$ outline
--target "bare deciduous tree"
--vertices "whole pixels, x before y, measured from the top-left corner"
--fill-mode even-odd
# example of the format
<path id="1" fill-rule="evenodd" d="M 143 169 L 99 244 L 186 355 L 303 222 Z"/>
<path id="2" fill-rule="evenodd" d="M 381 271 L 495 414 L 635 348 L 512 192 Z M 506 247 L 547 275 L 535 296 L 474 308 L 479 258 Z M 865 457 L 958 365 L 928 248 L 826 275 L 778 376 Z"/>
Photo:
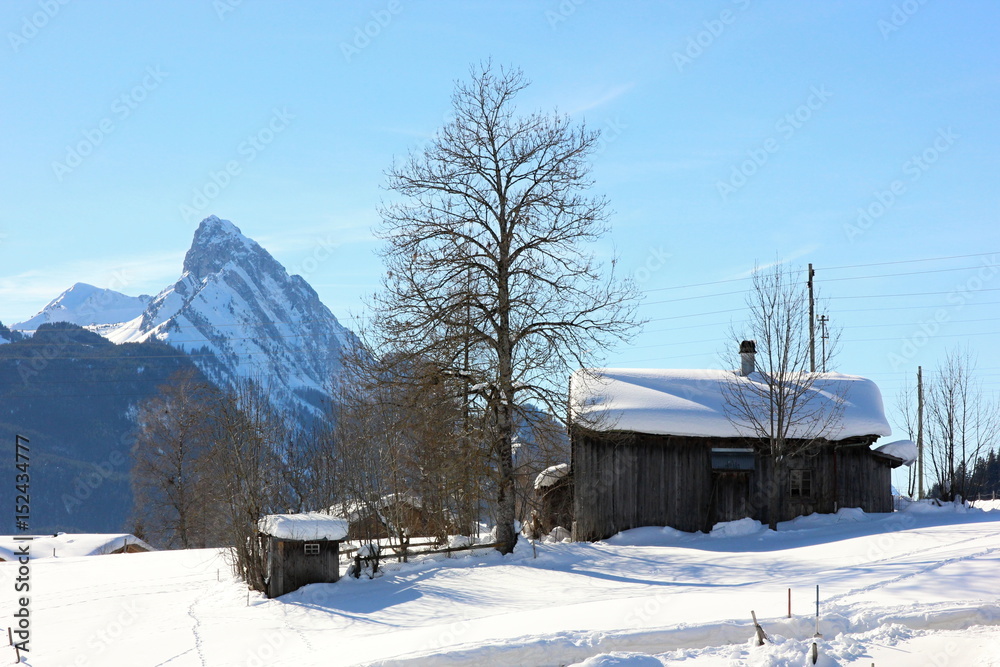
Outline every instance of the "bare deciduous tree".
<path id="1" fill-rule="evenodd" d="M 968 491 L 966 487 L 969 476 L 979 458 L 994 447 L 1000 438 L 1000 407 L 995 399 L 984 394 L 980 383 L 975 378 L 975 361 L 967 350 L 954 349 L 949 352 L 929 385 L 926 404 L 925 441 L 935 488 L 939 497 L 951 501 L 958 495 L 965 497 Z"/>
<path id="2" fill-rule="evenodd" d="M 464 381 L 443 372 L 433 364 L 392 355 L 377 359 L 362 354 L 345 364 L 346 372 L 338 397 L 337 432 L 344 463 L 341 479 L 345 497 L 355 512 L 360 510 L 370 519 L 361 526 L 370 529 L 376 519 L 380 529 L 403 542 L 415 533 L 443 538 L 456 532 L 469 533 L 480 514 L 474 500 L 485 478 L 485 459 L 475 444 L 482 440 L 467 428 L 469 422 L 463 415 Z"/>
<path id="3" fill-rule="evenodd" d="M 264 387 L 254 379 L 240 379 L 217 404 L 214 416 L 214 443 L 210 459 L 213 469 L 216 502 L 225 519 L 227 543 L 231 546 L 234 570 L 253 590 L 263 591 L 266 587 L 266 552 L 258 536 L 258 522 L 266 515 L 286 508 L 284 495 L 287 491 L 282 479 L 280 453 L 283 449 L 287 434 L 287 426 L 268 399 Z"/>
<path id="4" fill-rule="evenodd" d="M 917 441 L 918 426 L 917 389 L 905 380 L 896 395 L 896 404 L 899 416 L 907 432 L 907 436 L 913 443 Z M 917 470 L 919 466 L 913 465 L 908 467 L 907 494 L 910 498 L 914 498 L 918 488 Z"/>
<path id="5" fill-rule="evenodd" d="M 737 429 L 766 446 L 763 453 L 770 461 L 773 482 L 767 493 L 769 526 L 776 530 L 781 499 L 786 491 L 785 484 L 788 461 L 793 457 L 807 455 L 822 446 L 842 416 L 842 406 L 818 390 L 817 382 L 822 382 L 822 373 L 811 370 L 809 330 L 809 303 L 804 282 L 796 282 L 793 274 L 777 263 L 771 267 L 754 270 L 752 286 L 746 297 L 749 315 L 742 329 L 733 328 L 733 341 L 751 340 L 756 342 L 755 369 L 749 377 L 739 377 L 722 384 L 727 416 Z M 825 357 L 817 365 L 824 368 L 836 352 L 836 344 L 827 344 Z M 740 367 L 741 361 L 733 344 L 726 356 L 731 366 Z M 835 333 L 830 340 L 838 340 Z"/>
<path id="6" fill-rule="evenodd" d="M 142 403 L 137 410 L 137 428 L 133 450 L 132 484 L 135 500 L 135 522 L 142 526 L 150 541 L 163 547 L 198 548 L 214 544 L 218 536 L 214 535 L 212 508 L 205 498 L 210 493 L 212 482 L 207 473 L 205 456 L 213 447 L 210 421 L 211 407 L 219 398 L 219 390 L 190 371 L 173 376 L 167 384 L 159 388 L 158 395 Z"/>
<path id="7" fill-rule="evenodd" d="M 531 400 L 561 415 L 565 378 L 571 369 L 588 366 L 609 343 L 629 339 L 634 327 L 635 287 L 604 273 L 590 245 L 608 231 L 605 199 L 584 196 L 590 184 L 588 159 L 595 149 L 599 134 L 573 125 L 566 116 L 538 112 L 523 116 L 515 115 L 514 99 L 528 84 L 520 70 L 495 69 L 490 63 L 474 71 L 471 82 L 457 84 L 452 98 L 453 118 L 425 148 L 388 170 L 389 188 L 404 199 L 382 208 L 379 235 L 387 244 L 382 253 L 389 270 L 373 303 L 378 333 L 395 349 L 434 360 L 447 370 L 466 374 L 490 426 L 492 458 L 497 472 L 497 538 L 503 552 L 512 550 L 516 539 L 512 446 L 519 404 Z"/>

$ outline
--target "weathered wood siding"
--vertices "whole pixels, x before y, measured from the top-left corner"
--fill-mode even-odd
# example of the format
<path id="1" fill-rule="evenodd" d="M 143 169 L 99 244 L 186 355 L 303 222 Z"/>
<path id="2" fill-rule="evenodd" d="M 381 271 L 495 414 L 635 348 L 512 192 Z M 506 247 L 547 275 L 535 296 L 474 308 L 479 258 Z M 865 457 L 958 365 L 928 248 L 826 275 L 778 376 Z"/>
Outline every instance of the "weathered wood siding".
<path id="1" fill-rule="evenodd" d="M 890 460 L 864 447 L 843 447 L 837 449 L 837 480 L 839 492 L 838 509 L 844 507 L 859 507 L 868 512 L 893 512 L 893 505 L 891 491 L 891 476 L 892 464 Z"/>
<path id="2" fill-rule="evenodd" d="M 571 528 L 574 514 L 573 505 L 574 499 L 572 477 L 567 475 L 551 486 L 536 491 L 539 507 L 538 512 L 541 533 L 546 534 L 558 526 L 568 529 Z"/>
<path id="3" fill-rule="evenodd" d="M 811 471 L 811 493 L 793 498 L 789 492 L 789 475 L 775 480 L 772 462 L 767 456 L 757 456 L 753 472 L 712 471 L 711 448 L 748 447 L 747 440 L 654 435 L 624 432 L 603 433 L 575 427 L 572 433 L 572 470 L 574 493 L 575 540 L 604 539 L 620 531 L 641 526 L 668 526 L 687 531 L 708 530 L 716 521 L 726 521 L 748 516 L 768 524 L 771 496 L 778 495 L 778 522 L 815 512 L 830 513 L 842 507 L 859 507 L 868 512 L 892 512 L 890 483 L 891 461 L 869 450 L 870 438 L 847 447 L 832 442 L 813 455 L 790 458 L 787 469 Z"/>
<path id="4" fill-rule="evenodd" d="M 573 457 L 574 505 L 577 539 L 584 540 L 602 539 L 623 530 L 646 525 L 669 525 L 692 532 L 703 528 L 709 509 L 711 489 L 711 472 L 710 449 L 690 438 L 666 438 L 643 434 L 616 434 L 610 439 L 580 431 L 573 440 Z"/>
<path id="5" fill-rule="evenodd" d="M 269 551 L 267 597 L 272 598 L 280 596 L 311 583 L 333 583 L 339 579 L 339 541 L 322 540 L 309 542 L 282 540 L 268 535 L 268 547 Z M 306 555 L 305 544 L 319 544 L 319 553 L 315 555 Z"/>

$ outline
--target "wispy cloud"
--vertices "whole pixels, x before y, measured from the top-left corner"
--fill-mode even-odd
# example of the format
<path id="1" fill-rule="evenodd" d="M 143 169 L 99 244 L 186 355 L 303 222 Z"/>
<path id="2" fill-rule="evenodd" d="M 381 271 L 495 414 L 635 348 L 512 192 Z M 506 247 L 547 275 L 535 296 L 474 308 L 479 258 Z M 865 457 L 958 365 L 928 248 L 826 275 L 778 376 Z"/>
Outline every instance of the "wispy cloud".
<path id="1" fill-rule="evenodd" d="M 312 251 L 318 244 L 327 247 L 339 247 L 350 244 L 370 242 L 375 239 L 371 229 L 377 217 L 372 211 L 358 216 L 359 220 L 347 222 L 332 220 L 327 223 L 286 230 L 276 234 L 265 234 L 256 236 L 255 240 L 264 248 L 274 255 L 294 255 L 298 253 Z"/>
<path id="2" fill-rule="evenodd" d="M 571 109 L 566 112 L 570 115 L 574 115 L 595 109 L 610 103 L 627 93 L 635 86 L 634 82 L 624 84 L 620 84 L 584 100 L 575 102 Z"/>
<path id="3" fill-rule="evenodd" d="M 799 248 L 793 251 L 784 257 L 779 258 L 773 261 L 757 265 L 755 267 L 737 274 L 732 278 L 741 279 L 750 277 L 756 273 L 778 266 L 786 264 L 811 253 L 819 249 L 820 244 L 811 244 Z"/>

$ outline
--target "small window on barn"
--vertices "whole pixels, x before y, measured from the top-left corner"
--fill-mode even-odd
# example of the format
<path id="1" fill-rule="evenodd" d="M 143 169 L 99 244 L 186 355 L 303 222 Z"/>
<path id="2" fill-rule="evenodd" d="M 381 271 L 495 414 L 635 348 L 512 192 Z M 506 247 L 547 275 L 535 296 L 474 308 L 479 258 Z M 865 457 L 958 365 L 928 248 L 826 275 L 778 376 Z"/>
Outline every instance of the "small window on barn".
<path id="1" fill-rule="evenodd" d="M 789 495 L 794 498 L 806 498 L 812 496 L 812 470 L 789 470 Z"/>
<path id="2" fill-rule="evenodd" d="M 305 555 L 310 556 L 316 556 L 320 554 L 320 545 L 317 543 L 304 543 L 304 549 Z"/>

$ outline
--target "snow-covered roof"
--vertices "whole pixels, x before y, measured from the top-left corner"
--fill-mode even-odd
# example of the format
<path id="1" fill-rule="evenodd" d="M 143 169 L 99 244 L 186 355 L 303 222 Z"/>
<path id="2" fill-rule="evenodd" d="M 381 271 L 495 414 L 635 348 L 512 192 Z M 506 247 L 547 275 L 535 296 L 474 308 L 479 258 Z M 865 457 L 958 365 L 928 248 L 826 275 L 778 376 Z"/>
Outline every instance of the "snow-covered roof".
<path id="1" fill-rule="evenodd" d="M 918 454 L 916 443 L 907 439 L 887 443 L 875 448 L 875 450 L 888 455 L 896 457 L 903 460 L 903 464 L 909 466 L 917 460 Z"/>
<path id="2" fill-rule="evenodd" d="M 760 383 L 762 379 L 758 372 L 745 377 L 732 371 L 710 370 L 605 369 L 576 371 L 571 378 L 570 388 L 572 413 L 575 420 L 589 422 L 594 429 L 631 431 L 651 434 L 705 437 L 754 437 L 754 433 L 748 426 L 737 426 L 727 416 L 724 386 L 751 382 Z M 836 373 L 819 373 L 809 390 L 818 394 L 814 400 L 827 403 L 831 409 L 843 406 L 839 422 L 831 427 L 825 437 L 835 440 L 856 436 L 890 435 L 891 429 L 885 417 L 880 391 L 874 383 L 866 378 Z M 789 437 L 816 437 L 806 424 L 800 429 L 792 428 Z M 810 412 L 821 404 L 811 403 Z"/>
<path id="3" fill-rule="evenodd" d="M 537 490 L 553 486 L 568 475 L 570 471 L 570 466 L 566 463 L 562 463 L 547 468 L 540 473 L 536 478 L 533 486 Z"/>
<path id="4" fill-rule="evenodd" d="M 317 540 L 343 540 L 348 534 L 349 525 L 346 519 L 319 512 L 293 514 L 278 514 L 265 516 L 259 521 L 258 528 L 263 533 L 281 539 L 302 541 Z"/>
<path id="5" fill-rule="evenodd" d="M 127 546 L 143 551 L 152 551 L 153 549 L 149 544 L 131 534 L 81 534 L 59 533 L 54 535 L 33 536 L 29 547 L 31 559 L 73 557 L 110 554 Z M 16 559 L 18 550 L 24 543 L 13 536 L 0 536 L 0 558 L 8 561 Z"/>

